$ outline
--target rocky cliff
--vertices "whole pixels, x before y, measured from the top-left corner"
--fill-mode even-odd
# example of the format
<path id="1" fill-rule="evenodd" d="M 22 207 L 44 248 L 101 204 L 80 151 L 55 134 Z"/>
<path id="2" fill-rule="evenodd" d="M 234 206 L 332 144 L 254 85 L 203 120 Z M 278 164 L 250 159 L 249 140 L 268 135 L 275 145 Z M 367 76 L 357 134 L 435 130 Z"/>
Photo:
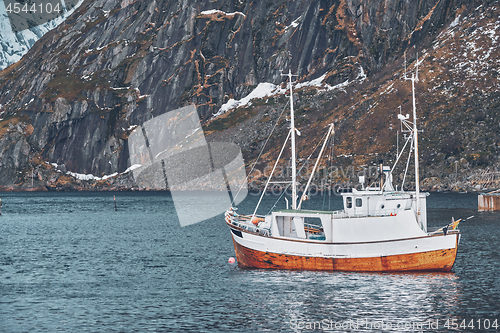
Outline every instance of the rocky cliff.
<path id="1" fill-rule="evenodd" d="M 281 84 L 280 70 L 292 70 L 304 84 L 297 96 L 298 117 L 305 136 L 314 134 L 329 121 L 338 121 L 337 139 L 338 155 L 354 155 L 337 163 L 361 165 L 372 162 L 374 154 L 394 153 L 397 107 L 409 108 L 409 85 L 400 79 L 404 52 L 408 52 L 408 65 L 415 61 L 417 50 L 422 56 L 419 107 L 422 111 L 423 141 L 426 178 L 445 178 L 439 171 L 458 161 L 465 176 L 478 168 L 494 167 L 498 162 L 496 155 L 499 123 L 498 44 L 500 6 L 497 1 L 423 0 L 358 1 L 354 0 L 320 1 L 167 1 L 100 0 L 85 2 L 62 24 L 42 37 L 23 58 L 0 73 L 0 185 L 30 188 L 33 173 L 37 187 L 62 188 L 69 183 L 81 182 L 70 175 L 90 175 L 92 186 L 116 186 L 126 188 L 134 185 L 128 173 L 113 180 L 102 176 L 125 172 L 130 166 L 127 142 L 131 129 L 151 118 L 185 105 L 195 104 L 210 140 L 236 141 L 242 148 L 246 160 L 251 161 L 269 133 L 274 112 L 284 107 L 286 100 L 283 95 L 262 98 L 222 114 L 221 108 L 248 95 L 262 82 Z M 310 147 L 305 140 L 300 148 L 306 153 Z M 281 135 L 273 136 L 277 143 Z"/>

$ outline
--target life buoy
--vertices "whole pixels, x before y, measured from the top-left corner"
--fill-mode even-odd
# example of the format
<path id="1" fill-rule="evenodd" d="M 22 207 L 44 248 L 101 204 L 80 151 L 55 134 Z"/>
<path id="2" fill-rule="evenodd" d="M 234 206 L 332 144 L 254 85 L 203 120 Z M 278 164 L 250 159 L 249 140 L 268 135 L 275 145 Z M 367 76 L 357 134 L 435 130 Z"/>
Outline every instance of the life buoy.
<path id="1" fill-rule="evenodd" d="M 257 225 L 259 222 L 259 218 L 258 218 L 254 216 L 253 218 L 252 216 L 251 222 L 255 225 Z"/>

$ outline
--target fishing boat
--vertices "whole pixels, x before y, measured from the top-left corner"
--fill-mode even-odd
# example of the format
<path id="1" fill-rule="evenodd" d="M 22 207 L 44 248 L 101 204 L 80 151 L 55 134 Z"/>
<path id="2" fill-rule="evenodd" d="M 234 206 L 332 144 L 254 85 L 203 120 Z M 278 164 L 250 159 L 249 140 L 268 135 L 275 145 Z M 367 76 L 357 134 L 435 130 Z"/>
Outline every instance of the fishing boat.
<path id="1" fill-rule="evenodd" d="M 429 194 L 419 190 L 418 135 L 415 99 L 415 82 L 418 78 L 418 71 L 411 75 L 413 102 L 413 120 L 409 120 L 409 115 L 397 115 L 406 134 L 406 141 L 392 168 L 380 164 L 381 178 L 374 184 L 364 185 L 365 179 L 360 177 L 360 188 L 342 190 L 343 210 L 334 211 L 302 210 L 302 204 L 307 198 L 307 193 L 330 136 L 334 135 L 334 124 L 329 125 L 322 147 L 302 195 L 297 195 L 297 176 L 295 142 L 295 134 L 299 131 L 295 128 L 292 89 L 292 73 L 287 73 L 290 92 L 290 130 L 255 210 L 252 214 L 245 215 L 237 213 L 237 208 L 231 206 L 225 213 L 225 220 L 231 232 L 238 267 L 247 268 L 304 270 L 382 272 L 419 271 L 450 271 L 454 265 L 461 234 L 457 228 L 460 220 L 454 221 L 437 230 L 431 231 L 427 228 L 426 198 Z M 274 173 L 288 140 L 291 140 L 291 207 L 273 211 L 266 215 L 258 215 L 257 211 Z M 412 152 L 414 160 L 415 191 L 405 191 L 403 186 L 394 188 L 392 175 L 405 150 L 409 150 L 403 184 L 406 177 Z"/>

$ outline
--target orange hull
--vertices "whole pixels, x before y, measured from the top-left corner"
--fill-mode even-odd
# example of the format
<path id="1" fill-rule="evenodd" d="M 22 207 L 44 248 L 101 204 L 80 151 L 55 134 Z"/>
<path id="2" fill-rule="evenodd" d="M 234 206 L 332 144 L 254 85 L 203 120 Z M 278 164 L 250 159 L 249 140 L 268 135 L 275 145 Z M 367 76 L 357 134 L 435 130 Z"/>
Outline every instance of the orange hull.
<path id="1" fill-rule="evenodd" d="M 457 252 L 457 247 L 449 249 L 409 254 L 395 255 L 380 257 L 354 258 L 335 258 L 315 257 L 297 256 L 258 251 L 243 246 L 234 241 L 234 235 L 233 240 L 237 260 L 240 267 L 245 268 L 279 269 L 302 270 L 331 271 L 353 271 L 376 272 L 415 271 L 450 271 L 455 261 Z M 458 235 L 456 244 L 458 245 Z"/>

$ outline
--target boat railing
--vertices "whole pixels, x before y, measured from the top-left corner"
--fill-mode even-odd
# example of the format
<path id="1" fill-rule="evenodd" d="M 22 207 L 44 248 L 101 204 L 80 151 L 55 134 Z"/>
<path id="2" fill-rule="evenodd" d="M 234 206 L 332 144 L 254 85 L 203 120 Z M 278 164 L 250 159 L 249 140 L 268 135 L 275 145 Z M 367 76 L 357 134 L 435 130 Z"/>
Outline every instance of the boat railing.
<path id="1" fill-rule="evenodd" d="M 333 219 L 337 219 L 348 218 L 350 217 L 348 213 L 344 211 L 333 211 L 332 214 Z"/>
<path id="2" fill-rule="evenodd" d="M 389 210 L 385 209 L 383 210 L 377 210 L 373 213 L 368 214 L 368 213 L 361 212 L 363 213 L 349 213 L 345 211 L 333 211 L 332 214 L 333 219 L 357 218 L 362 217 L 378 217 L 391 216 L 395 216 L 402 210 L 396 209 Z"/>
<path id="3" fill-rule="evenodd" d="M 270 236 L 269 229 L 263 228 L 259 228 L 258 223 L 256 226 L 251 222 L 252 216 L 242 215 L 237 214 L 232 211 L 226 211 L 225 216 L 226 222 L 242 229 L 265 236 Z M 264 216 L 255 216 L 262 222 Z"/>

